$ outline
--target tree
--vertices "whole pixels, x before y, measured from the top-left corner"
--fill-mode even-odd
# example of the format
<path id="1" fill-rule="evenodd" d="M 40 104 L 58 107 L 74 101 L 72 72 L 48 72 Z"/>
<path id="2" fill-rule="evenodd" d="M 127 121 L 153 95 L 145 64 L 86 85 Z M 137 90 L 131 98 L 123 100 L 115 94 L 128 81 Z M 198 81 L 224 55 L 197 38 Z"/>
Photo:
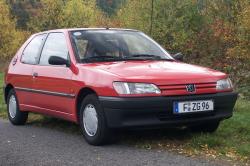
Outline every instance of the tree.
<path id="1" fill-rule="evenodd" d="M 115 14 L 116 10 L 120 8 L 126 1 L 127 0 L 96 0 L 97 6 L 98 6 L 106 13 L 110 16 L 114 14 Z"/>
<path id="2" fill-rule="evenodd" d="M 234 40 L 236 44 L 235 43 L 234 47 L 228 49 L 227 51 L 228 59 L 232 59 L 232 65 L 228 65 L 227 69 L 228 68 L 230 72 L 235 71 L 232 73 L 234 73 L 233 77 L 239 88 L 240 92 L 247 97 L 250 98 L 250 83 L 249 85 L 250 79 L 250 71 L 249 73 L 250 67 L 250 16 L 250 2 L 245 1 L 244 5 L 242 5 L 241 10 L 241 11 L 236 18 L 237 18 L 237 29 Z"/>
<path id="3" fill-rule="evenodd" d="M 37 16 L 35 16 L 30 20 L 29 24 L 29 28 L 33 31 L 40 31 L 52 29 L 63 28 L 82 27 L 86 27 L 95 26 L 97 23 L 98 19 L 103 18 L 102 13 L 96 8 L 96 4 L 94 1 L 90 0 L 69 0 L 65 2 L 66 1 L 60 0 L 56 0 L 52 1 L 48 0 L 43 0 L 41 1 L 42 7 L 38 12 Z"/>
<path id="4" fill-rule="evenodd" d="M 20 31 L 16 29 L 16 19 L 14 19 L 10 12 L 9 6 L 2 0 L 0 0 L 0 44 L 0 58 L 1 60 L 6 59 L 10 59 L 8 58 L 13 57 L 16 51 L 25 38 L 27 33 Z"/>
<path id="5" fill-rule="evenodd" d="M 173 51 L 177 51 L 177 50 L 185 52 L 187 51 L 189 47 L 188 43 L 193 39 L 194 35 L 201 30 L 204 24 L 204 20 L 201 14 L 198 10 L 197 5 L 195 2 L 188 0 L 178 0 L 174 1 L 170 0 L 158 0 L 154 2 L 154 10 L 152 32 L 152 37 L 162 44 L 166 48 Z M 129 0 L 124 8 L 120 9 L 117 15 L 117 19 L 120 20 L 125 27 L 138 29 L 148 33 L 150 32 L 151 16 L 151 0 Z"/>
<path id="6" fill-rule="evenodd" d="M 65 4 L 63 0 L 52 0 L 54 1 L 46 0 L 41 0 L 41 3 L 42 7 L 37 11 L 37 15 L 32 17 L 29 22 L 28 24 L 29 30 L 34 31 L 32 32 L 40 31 L 44 31 L 44 30 L 60 28 L 61 22 L 62 24 L 62 19 L 63 15 L 62 15 Z"/>
<path id="7" fill-rule="evenodd" d="M 247 3 L 243 6 L 241 11 L 236 18 L 237 18 L 237 23 L 238 30 L 235 39 L 237 42 L 234 48 L 228 50 L 228 54 L 232 56 L 238 55 L 237 56 L 237 58 L 249 61 L 250 59 L 250 37 L 250 2 L 248 3 Z"/>
<path id="8" fill-rule="evenodd" d="M 127 0 L 126 4 L 120 9 L 118 11 L 116 16 L 113 21 L 120 22 L 122 27 L 131 28 L 137 29 L 145 32 L 149 32 L 150 24 L 150 12 L 149 12 L 151 8 L 151 1 L 147 0 Z"/>
<path id="9" fill-rule="evenodd" d="M 61 27 L 86 27 L 95 26 L 97 22 L 98 17 L 102 17 L 102 16 L 101 12 L 97 9 L 96 4 L 94 1 L 90 0 L 84 0 L 86 1 L 78 0 L 69 0 L 65 5 L 65 6 L 62 12 L 62 21 L 60 24 Z"/>
<path id="10" fill-rule="evenodd" d="M 37 10 L 40 6 L 40 0 L 6 0 L 7 4 L 9 5 L 11 10 L 11 14 L 15 16 L 16 18 L 16 26 L 18 29 L 22 29 L 26 30 L 27 28 L 27 24 L 31 17 L 35 15 Z"/>
<path id="11" fill-rule="evenodd" d="M 18 25 L 15 25 L 19 28 L 23 28 L 23 29 L 27 28 L 26 25 L 27 21 L 28 23 L 29 17 L 29 13 L 25 10 L 24 6 L 24 2 L 20 1 L 16 1 L 18 2 L 11 2 L 13 3 L 9 2 L 9 3 L 11 7 L 11 13 L 16 16 L 17 19 L 16 24 Z"/>

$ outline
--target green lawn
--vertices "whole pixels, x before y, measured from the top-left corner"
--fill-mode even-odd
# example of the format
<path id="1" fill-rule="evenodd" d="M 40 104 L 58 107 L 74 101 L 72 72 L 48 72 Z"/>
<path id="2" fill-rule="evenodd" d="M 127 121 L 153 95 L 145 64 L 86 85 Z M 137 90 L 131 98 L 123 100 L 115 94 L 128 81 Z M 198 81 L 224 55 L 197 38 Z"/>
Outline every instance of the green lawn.
<path id="1" fill-rule="evenodd" d="M 4 74 L 0 73 L 0 89 L 1 87 L 0 92 L 0 117 L 2 117 L 6 118 L 6 106 L 4 102 L 3 93 L 2 89 L 3 81 L 3 75 Z"/>
<path id="2" fill-rule="evenodd" d="M 222 122 L 219 128 L 216 132 L 212 134 L 198 133 L 192 133 L 187 130 L 183 129 L 174 129 L 151 131 L 139 131 L 126 132 L 122 134 L 122 138 L 119 143 L 122 144 L 139 147 L 142 148 L 151 149 L 168 150 L 183 154 L 190 156 L 200 155 L 205 156 L 209 156 L 215 158 L 223 158 L 235 161 L 240 161 L 244 163 L 250 162 L 250 101 L 239 99 L 236 105 L 234 116 L 231 118 Z M 29 123 L 32 125 L 37 125 L 45 127 L 53 128 L 64 131 L 69 132 L 79 133 L 79 129 L 77 125 L 64 121 L 33 114 L 29 117 Z M 6 118 L 6 107 L 3 100 L 3 93 L 4 92 L 0 91 L 0 117 Z M 2 86 L 2 78 L 3 74 L 0 73 L 0 86 Z"/>

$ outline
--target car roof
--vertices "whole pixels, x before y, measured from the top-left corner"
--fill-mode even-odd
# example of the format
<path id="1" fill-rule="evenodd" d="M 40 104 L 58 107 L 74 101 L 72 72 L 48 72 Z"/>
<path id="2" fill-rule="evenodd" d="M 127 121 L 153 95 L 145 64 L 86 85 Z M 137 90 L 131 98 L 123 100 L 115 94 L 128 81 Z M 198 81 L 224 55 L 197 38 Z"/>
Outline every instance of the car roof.
<path id="1" fill-rule="evenodd" d="M 41 32 L 37 33 L 36 32 L 36 36 L 38 34 L 48 33 L 55 32 L 67 32 L 72 31 L 87 30 L 98 30 L 96 31 L 101 30 L 111 30 L 124 31 L 128 31 L 139 32 L 138 30 L 132 29 L 115 28 L 114 28 L 67 28 L 63 29 L 55 29 Z"/>

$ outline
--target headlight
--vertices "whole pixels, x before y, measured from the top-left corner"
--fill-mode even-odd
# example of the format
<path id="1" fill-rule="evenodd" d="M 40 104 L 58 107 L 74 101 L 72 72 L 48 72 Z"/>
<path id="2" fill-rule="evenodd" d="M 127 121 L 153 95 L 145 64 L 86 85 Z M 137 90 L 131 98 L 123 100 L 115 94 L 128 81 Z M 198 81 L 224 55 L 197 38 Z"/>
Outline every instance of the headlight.
<path id="1" fill-rule="evenodd" d="M 217 81 L 216 89 L 219 90 L 223 90 L 232 89 L 233 87 L 231 80 L 228 78 L 226 79 L 224 79 Z"/>
<path id="2" fill-rule="evenodd" d="M 114 89 L 115 89 L 118 94 L 149 94 L 151 93 L 160 94 L 161 92 L 157 86 L 153 84 L 145 83 L 135 83 L 119 82 L 113 82 Z"/>

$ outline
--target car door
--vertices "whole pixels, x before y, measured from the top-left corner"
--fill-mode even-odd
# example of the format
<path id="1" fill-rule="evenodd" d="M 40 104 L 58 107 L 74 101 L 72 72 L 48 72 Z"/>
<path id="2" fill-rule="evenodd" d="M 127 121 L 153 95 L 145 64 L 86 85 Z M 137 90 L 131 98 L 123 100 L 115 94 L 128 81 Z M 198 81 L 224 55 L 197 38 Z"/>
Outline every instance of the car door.
<path id="1" fill-rule="evenodd" d="M 38 62 L 41 49 L 47 34 L 38 34 L 40 35 L 33 36 L 27 41 L 28 43 L 24 48 L 22 52 L 21 53 L 21 62 L 19 63 L 13 63 L 12 71 L 9 71 L 11 76 L 11 81 L 15 83 L 14 85 L 19 101 L 19 102 L 21 109 L 28 109 L 29 111 L 29 106 L 31 106 L 34 104 L 32 99 L 34 94 L 29 91 L 33 88 L 33 75 L 32 77 L 34 67 Z"/>
<path id="2" fill-rule="evenodd" d="M 39 110 L 41 112 L 57 116 L 60 116 L 64 118 L 69 118 L 72 114 L 72 109 L 74 105 L 74 96 L 71 79 L 73 74 L 70 68 L 65 65 L 58 66 L 50 65 L 49 62 L 49 58 L 52 56 L 57 56 L 66 59 L 70 60 L 69 57 L 69 53 L 67 44 L 64 33 L 58 33 L 49 33 L 43 48 L 41 55 L 40 60 L 38 65 L 34 67 L 33 72 L 34 77 L 33 86 L 36 92 L 34 99 L 35 105 Z"/>

